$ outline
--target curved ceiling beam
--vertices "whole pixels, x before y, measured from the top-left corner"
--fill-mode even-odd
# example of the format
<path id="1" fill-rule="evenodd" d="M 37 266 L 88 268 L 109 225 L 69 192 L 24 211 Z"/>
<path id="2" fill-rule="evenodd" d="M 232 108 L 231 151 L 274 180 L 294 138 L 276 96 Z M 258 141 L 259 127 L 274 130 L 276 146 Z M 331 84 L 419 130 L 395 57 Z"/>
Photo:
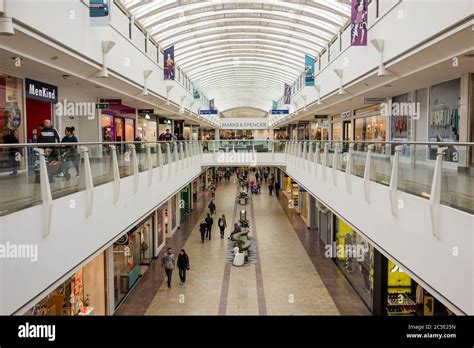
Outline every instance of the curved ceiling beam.
<path id="1" fill-rule="evenodd" d="M 238 56 L 243 54 L 250 55 L 254 54 L 261 55 L 268 55 L 268 56 L 280 59 L 290 64 L 299 65 L 300 67 L 300 71 L 303 72 L 305 63 L 304 56 L 300 57 L 292 55 L 287 52 L 277 51 L 269 49 L 259 48 L 255 48 L 242 48 L 226 49 L 211 51 L 205 54 L 196 53 L 195 57 L 190 57 L 186 59 L 176 59 L 177 64 L 183 69 L 184 69 L 191 64 L 199 64 L 200 62 L 213 57 L 222 57 L 227 56 L 230 54 L 235 55 L 234 63 L 237 65 L 239 64 Z"/>
<path id="2" fill-rule="evenodd" d="M 295 47 L 299 47 L 309 53 L 316 52 L 315 47 L 311 47 L 306 41 L 302 41 L 297 38 L 287 38 L 281 35 L 270 33 L 264 33 L 257 31 L 230 31 L 228 30 L 223 33 L 216 31 L 212 33 L 208 33 L 205 35 L 195 36 L 186 40 L 175 43 L 175 51 L 178 55 L 179 51 L 183 49 L 199 43 L 207 43 L 219 40 L 225 41 L 224 40 L 232 38 L 232 40 L 238 39 L 243 40 L 256 40 L 254 39 L 276 42 L 291 45 Z"/>
<path id="3" fill-rule="evenodd" d="M 224 1 L 202 1 L 195 3 L 182 4 L 181 2 L 167 1 L 155 2 L 151 4 L 144 4 L 144 6 L 138 7 L 132 12 L 137 18 L 139 20 L 146 18 L 150 18 L 156 15 L 166 15 L 173 12 L 184 13 L 187 11 L 199 10 L 203 7 L 211 6 L 215 8 L 230 7 L 229 4 Z M 291 11 L 295 11 L 302 8 L 308 12 L 325 14 L 326 17 L 331 18 L 347 17 L 350 10 L 349 6 L 341 3 L 324 1 L 323 0 L 311 1 L 289 1 L 280 1 L 276 3 L 273 1 L 256 1 L 252 4 L 263 6 L 277 5 L 286 7 Z M 235 8 L 242 4 L 247 4 L 250 2 L 243 0 L 234 0 L 231 5 Z"/>
<path id="4" fill-rule="evenodd" d="M 281 20 L 254 18 L 248 18 L 240 20 L 234 20 L 222 19 L 216 20 L 206 23 L 198 23 L 189 25 L 185 25 L 173 30 L 161 32 L 156 36 L 156 32 L 150 32 L 150 35 L 158 42 L 162 43 L 171 41 L 174 42 L 179 42 L 179 37 L 191 36 L 202 31 L 208 31 L 216 28 L 220 28 L 224 29 L 237 27 L 241 29 L 246 27 L 250 28 L 255 27 L 261 30 L 263 28 L 275 32 L 286 33 L 290 37 L 297 36 L 321 46 L 326 46 L 327 42 L 332 39 L 333 36 L 329 34 L 325 36 L 320 35 L 320 32 L 308 30 L 299 27 L 293 23 L 287 21 Z"/>
<path id="5" fill-rule="evenodd" d="M 180 58 L 184 57 L 191 56 L 197 51 L 201 53 L 202 52 L 210 48 L 218 49 L 224 47 L 230 46 L 234 47 L 243 46 L 249 47 L 250 46 L 254 46 L 274 47 L 280 49 L 290 50 L 293 52 L 297 52 L 303 55 L 307 53 L 306 51 L 295 45 L 288 43 L 284 44 L 280 44 L 276 42 L 271 40 L 255 39 L 245 39 L 235 40 L 221 39 L 219 40 L 215 40 L 204 43 L 203 44 L 197 43 L 189 47 L 177 49 L 175 53 L 175 58 Z"/>
<path id="6" fill-rule="evenodd" d="M 274 20 L 282 22 L 291 22 L 302 29 L 307 28 L 311 30 L 321 31 L 326 34 L 331 38 L 336 34 L 342 23 L 328 23 L 328 21 L 320 18 L 315 19 L 293 13 L 283 12 L 284 13 L 271 10 L 263 10 L 261 9 L 257 11 L 253 10 L 221 10 L 209 12 L 192 14 L 186 14 L 182 17 L 179 16 L 165 22 L 161 21 L 157 24 L 158 21 L 144 24 L 146 30 L 152 35 L 157 32 L 165 32 L 174 30 L 183 27 L 183 19 L 186 26 L 196 25 L 203 22 L 209 23 L 224 19 L 229 21 L 234 20 L 240 20 L 250 18 L 264 20 Z"/>
<path id="7" fill-rule="evenodd" d="M 261 62 L 255 61 L 252 66 L 245 64 L 238 66 L 231 66 L 226 63 L 222 64 L 214 64 L 211 66 L 199 69 L 193 70 L 191 76 L 195 79 L 203 79 L 216 73 L 224 71 L 232 71 L 237 73 L 240 71 L 257 71 L 255 72 L 264 71 L 273 74 L 277 75 L 284 79 L 290 79 L 291 82 L 297 75 L 290 72 L 286 72 L 281 70 L 279 66 L 272 63 L 265 64 Z"/>
<path id="8" fill-rule="evenodd" d="M 285 81 L 279 78 L 269 74 L 258 73 L 252 72 L 242 74 L 232 74 L 228 73 L 222 74 L 217 74 L 210 78 L 205 80 L 201 85 L 203 86 L 207 86 L 214 83 L 214 82 L 226 79 L 232 79 L 233 81 L 250 80 L 265 80 L 272 81 L 280 86 L 284 85 Z"/>
<path id="9" fill-rule="evenodd" d="M 278 65 L 281 67 L 283 66 L 290 70 L 294 75 L 299 76 L 301 71 L 290 64 L 289 64 L 284 61 L 276 59 L 270 55 L 256 54 L 251 56 L 247 55 L 242 55 L 233 54 L 229 55 L 225 55 L 218 57 L 212 58 L 202 63 L 196 65 L 192 65 L 186 68 L 182 66 L 182 68 L 189 77 L 193 71 L 202 67 L 210 67 L 210 64 L 219 62 L 222 63 L 233 62 L 230 64 L 233 64 L 235 57 L 239 58 L 239 65 L 251 65 L 255 61 L 266 62 L 270 62 Z"/>

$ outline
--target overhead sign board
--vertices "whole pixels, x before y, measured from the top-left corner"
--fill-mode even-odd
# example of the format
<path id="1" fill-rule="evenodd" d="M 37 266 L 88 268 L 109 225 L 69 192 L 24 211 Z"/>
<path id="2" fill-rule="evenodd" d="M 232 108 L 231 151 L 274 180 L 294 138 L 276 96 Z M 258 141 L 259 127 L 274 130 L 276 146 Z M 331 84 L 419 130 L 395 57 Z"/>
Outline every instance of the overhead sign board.
<path id="1" fill-rule="evenodd" d="M 289 110 L 287 109 L 272 109 L 271 112 L 272 115 L 287 115 L 289 114 Z"/>
<path id="2" fill-rule="evenodd" d="M 58 87 L 42 82 L 26 78 L 25 79 L 25 89 L 26 97 L 29 98 L 56 104 L 58 101 Z"/>
<path id="3" fill-rule="evenodd" d="M 269 129 L 268 119 L 262 118 L 221 118 L 221 129 L 230 129 L 234 130 L 241 129 Z"/>
<path id="4" fill-rule="evenodd" d="M 217 115 L 218 113 L 219 112 L 215 109 L 211 110 L 212 109 L 208 109 L 204 110 L 200 110 L 199 113 L 201 115 Z"/>

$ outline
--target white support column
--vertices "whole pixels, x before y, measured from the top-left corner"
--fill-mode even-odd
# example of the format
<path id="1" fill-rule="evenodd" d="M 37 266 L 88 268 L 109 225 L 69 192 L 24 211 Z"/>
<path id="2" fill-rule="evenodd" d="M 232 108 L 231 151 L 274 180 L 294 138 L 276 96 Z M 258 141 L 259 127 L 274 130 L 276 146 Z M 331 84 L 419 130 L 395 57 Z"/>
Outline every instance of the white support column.
<path id="1" fill-rule="evenodd" d="M 148 186 L 150 186 L 152 185 L 153 177 L 153 165 L 151 151 L 151 144 L 146 144 L 146 155 L 147 161 L 148 179 Z"/>
<path id="2" fill-rule="evenodd" d="M 111 149 L 112 161 L 112 168 L 114 184 L 114 204 L 118 203 L 119 198 L 120 188 L 120 176 L 116 146 L 114 145 L 109 145 L 110 149 Z"/>
<path id="3" fill-rule="evenodd" d="M 334 153 L 333 158 L 332 169 L 333 183 L 336 187 L 337 185 L 337 170 L 339 166 L 339 146 L 341 146 L 337 143 L 336 142 L 334 149 Z"/>
<path id="4" fill-rule="evenodd" d="M 133 177 L 134 185 L 134 194 L 137 192 L 138 188 L 139 178 L 138 161 L 135 144 L 131 144 L 128 146 L 130 146 L 132 153 L 132 158 L 131 162 L 132 168 Z"/>
<path id="5" fill-rule="evenodd" d="M 404 145 L 400 145 L 395 147 L 395 152 L 393 160 L 393 164 L 391 173 L 390 184 L 390 192 L 389 190 L 390 197 L 391 211 L 393 216 L 398 217 L 398 179 L 399 163 L 400 153 Z"/>
<path id="6" fill-rule="evenodd" d="M 85 185 L 86 207 L 86 217 L 90 216 L 92 212 L 93 196 L 93 181 L 90 163 L 89 154 L 89 149 L 84 146 L 80 146 L 80 152 L 84 160 L 84 173 L 83 173 L 85 181 Z"/>
<path id="7" fill-rule="evenodd" d="M 166 153 L 168 169 L 168 176 L 172 175 L 171 174 L 172 157 L 171 154 L 171 147 L 169 142 L 167 142 L 166 145 Z"/>
<path id="8" fill-rule="evenodd" d="M 162 151 L 161 143 L 159 143 L 157 144 L 158 148 L 158 153 L 159 171 L 159 178 L 160 182 L 162 180 L 164 167 L 163 163 L 164 161 Z"/>
<path id="9" fill-rule="evenodd" d="M 329 143 L 325 143 L 324 145 L 324 149 L 322 161 L 322 168 L 323 180 L 326 181 L 326 172 L 328 157 L 328 151 Z"/>
<path id="10" fill-rule="evenodd" d="M 350 195 L 351 191 L 351 178 L 353 166 L 353 154 L 354 144 L 352 143 L 350 144 L 349 145 L 349 149 L 347 158 L 346 171 L 346 190 Z"/>
<path id="11" fill-rule="evenodd" d="M 442 168 L 443 156 L 448 147 L 441 147 L 437 149 L 437 154 L 432 184 L 431 190 L 430 201 L 430 211 L 432 224 L 432 228 L 433 236 L 439 239 L 439 212 L 441 196 L 442 188 Z"/>
<path id="12" fill-rule="evenodd" d="M 318 167 L 320 160 L 320 142 L 317 142 L 316 145 L 314 160 L 315 174 L 316 177 L 318 177 Z"/>
<path id="13" fill-rule="evenodd" d="M 50 234 L 51 228 L 52 204 L 52 197 L 46 163 L 44 152 L 44 149 L 36 148 L 33 150 L 38 153 L 39 157 L 40 190 L 41 194 L 43 219 L 43 237 L 46 238 Z"/>
<path id="14" fill-rule="evenodd" d="M 374 144 L 370 144 L 368 147 L 368 151 L 367 152 L 365 169 L 364 174 L 364 185 L 365 199 L 367 203 L 370 203 L 370 182 L 372 175 L 373 171 L 372 164 L 372 152 L 375 146 Z"/>

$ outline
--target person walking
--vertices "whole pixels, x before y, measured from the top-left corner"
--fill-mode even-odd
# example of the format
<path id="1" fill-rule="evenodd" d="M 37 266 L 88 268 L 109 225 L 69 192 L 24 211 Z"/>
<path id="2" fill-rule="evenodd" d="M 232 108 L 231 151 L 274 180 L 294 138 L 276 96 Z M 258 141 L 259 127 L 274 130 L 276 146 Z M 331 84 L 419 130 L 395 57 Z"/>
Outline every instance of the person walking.
<path id="1" fill-rule="evenodd" d="M 270 182 L 268 186 L 269 191 L 269 195 L 272 196 L 272 194 L 274 187 L 272 182 Z"/>
<path id="2" fill-rule="evenodd" d="M 180 281 L 180 285 L 184 284 L 186 280 L 186 273 L 190 268 L 189 258 L 184 249 L 181 249 L 177 259 L 177 265 L 179 272 Z"/>
<path id="3" fill-rule="evenodd" d="M 216 206 L 213 200 L 211 200 L 208 206 L 210 213 L 211 216 L 214 216 L 216 212 Z"/>
<path id="4" fill-rule="evenodd" d="M 174 267 L 175 260 L 175 256 L 172 252 L 171 248 L 168 248 L 166 253 L 164 255 L 162 261 L 162 265 L 165 269 L 165 270 L 167 277 L 167 284 L 169 289 L 171 289 L 172 274 Z"/>
<path id="5" fill-rule="evenodd" d="M 275 194 L 278 198 L 279 196 L 279 192 L 281 188 L 279 181 L 276 181 L 274 186 Z"/>
<path id="6" fill-rule="evenodd" d="M 53 127 L 50 120 L 46 119 L 43 123 L 43 128 L 42 128 L 38 138 L 38 143 L 59 143 L 61 139 L 60 138 L 58 131 Z"/>
<path id="7" fill-rule="evenodd" d="M 210 214 L 207 214 L 207 216 L 205 220 L 207 225 L 206 236 L 209 240 L 211 240 L 211 236 L 213 221 L 214 221 Z"/>
<path id="8" fill-rule="evenodd" d="M 265 184 L 267 183 L 268 176 L 268 172 L 266 168 L 263 169 L 264 174 L 263 172 Z"/>
<path id="9" fill-rule="evenodd" d="M 220 234 L 221 238 L 224 238 L 225 228 L 227 227 L 226 223 L 226 219 L 224 214 L 222 214 L 222 215 L 218 220 L 218 225 L 220 230 Z"/>
<path id="10" fill-rule="evenodd" d="M 205 238 L 207 230 L 207 224 L 205 220 L 206 219 L 202 219 L 202 221 L 199 228 L 201 236 L 202 243 L 204 243 Z"/>
<path id="11" fill-rule="evenodd" d="M 15 176 L 19 175 L 18 174 L 19 160 L 17 160 L 17 154 L 21 154 L 21 150 L 15 147 L 10 147 L 8 150 L 8 159 L 9 165 L 12 171 L 9 175 Z M 19 139 L 18 141 L 16 130 L 12 130 L 8 133 L 7 133 L 3 136 L 3 140 L 5 144 L 19 144 Z"/>
<path id="12" fill-rule="evenodd" d="M 76 176 L 79 176 L 79 170 L 78 157 L 77 146 L 68 146 L 65 151 L 66 151 L 65 159 L 67 160 L 67 165 L 64 171 L 68 172 L 71 165 L 73 165 L 76 171 Z M 62 138 L 61 143 L 77 143 L 78 141 L 77 137 L 74 135 L 75 127 L 66 127 L 65 132 L 65 136 Z"/>

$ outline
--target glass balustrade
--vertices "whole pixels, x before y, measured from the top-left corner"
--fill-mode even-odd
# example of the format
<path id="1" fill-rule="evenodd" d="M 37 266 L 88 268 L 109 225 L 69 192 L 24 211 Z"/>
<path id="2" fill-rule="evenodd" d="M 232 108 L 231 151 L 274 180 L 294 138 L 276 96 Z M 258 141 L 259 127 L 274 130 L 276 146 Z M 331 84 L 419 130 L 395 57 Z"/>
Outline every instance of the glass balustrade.
<path id="1" fill-rule="evenodd" d="M 85 156 L 89 158 L 93 185 L 97 186 L 114 180 L 114 146 L 119 175 L 122 178 L 133 175 L 133 167 L 136 160 L 139 173 L 148 170 L 147 147 L 150 151 L 152 167 L 157 168 L 190 155 L 193 151 L 193 144 L 199 147 L 197 152 L 209 153 L 224 151 L 271 153 L 287 153 L 286 159 L 289 165 L 296 165 L 307 160 L 321 165 L 325 162 L 327 168 L 331 168 L 335 162 L 338 171 L 346 171 L 349 159 L 351 162 L 351 174 L 361 178 L 365 175 L 369 149 L 370 149 L 370 180 L 386 186 L 390 185 L 396 152 L 398 159 L 398 177 L 397 190 L 428 199 L 430 198 L 438 148 L 443 145 L 441 168 L 441 203 L 474 215 L 474 144 L 470 143 L 448 144 L 406 143 L 385 142 L 387 143 L 312 141 L 297 142 L 261 140 L 210 140 L 197 143 L 187 142 L 109 143 L 59 144 L 18 144 L 13 145 L 0 144 L 0 216 L 33 206 L 41 203 L 40 168 L 40 152 L 44 151 L 45 164 L 52 198 L 56 199 L 85 189 Z M 133 145 L 135 148 L 136 159 L 134 157 Z M 348 153 L 352 147 L 352 156 Z"/>

